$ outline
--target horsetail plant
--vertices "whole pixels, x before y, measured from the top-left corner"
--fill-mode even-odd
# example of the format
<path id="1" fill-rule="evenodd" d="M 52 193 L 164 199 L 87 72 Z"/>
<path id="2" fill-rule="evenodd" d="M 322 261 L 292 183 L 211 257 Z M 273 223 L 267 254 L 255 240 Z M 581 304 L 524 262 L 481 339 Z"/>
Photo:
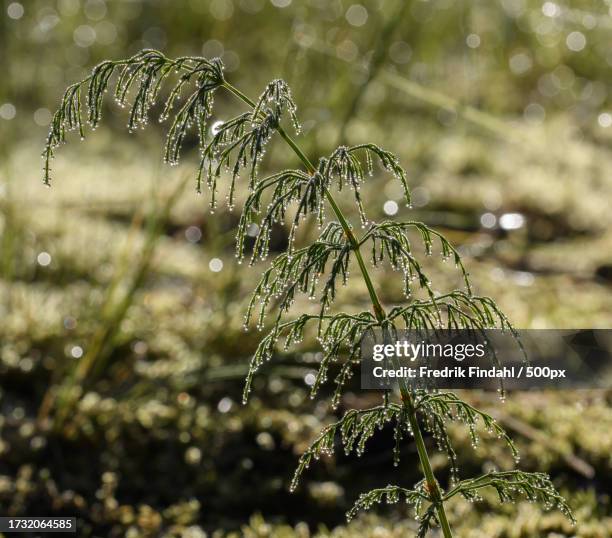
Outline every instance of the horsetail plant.
<path id="1" fill-rule="evenodd" d="M 229 175 L 228 206 L 234 207 L 236 185 L 241 175 L 247 176 L 247 193 L 238 225 L 236 255 L 240 262 L 245 256 L 245 238 L 255 225 L 258 231 L 250 256 L 250 264 L 268 257 L 273 225 L 287 222 L 289 242 L 285 252 L 275 257 L 256 286 L 244 320 L 247 330 L 253 318 L 259 330 L 264 330 L 267 314 L 276 311 L 270 330 L 261 341 L 251 361 L 244 389 L 245 404 L 251 391 L 252 379 L 260 367 L 272 358 L 280 340 L 285 349 L 300 342 L 312 324 L 323 351 L 311 396 L 315 396 L 333 370 L 334 390 L 330 405 L 337 408 L 344 388 L 358 365 L 363 336 L 374 329 L 396 334 L 399 329 L 448 328 L 486 329 L 496 327 L 514 331 L 508 320 L 492 299 L 474 294 L 459 254 L 443 235 L 420 222 L 373 221 L 367 216 L 360 189 L 378 165 L 401 183 L 408 206 L 410 201 L 406 174 L 395 155 L 371 143 L 339 147 L 314 165 L 286 131 L 286 122 L 298 134 L 297 108 L 286 82 L 277 79 L 269 83 L 255 102 L 226 80 L 221 60 L 188 56 L 172 59 L 155 50 L 145 50 L 127 59 L 103 62 L 94 68 L 90 76 L 68 88 L 54 116 L 44 151 L 44 183 L 50 185 L 50 162 L 68 131 L 77 130 L 83 138 L 86 123 L 94 130 L 102 119 L 103 98 L 116 74 L 113 93 L 118 104 L 129 108 L 128 130 L 145 127 L 165 85 L 170 87 L 159 120 L 170 121 L 163 158 L 172 165 L 178 162 L 182 145 L 190 131 L 198 134 L 200 158 L 197 174 L 197 190 L 205 183 L 211 192 L 210 209 L 216 208 L 217 183 L 223 174 Z M 461 479 L 447 426 L 451 421 L 466 424 L 474 447 L 479 441 L 477 427 L 480 423 L 493 435 L 503 439 L 518 462 L 518 452 L 503 428 L 488 414 L 478 410 L 452 393 L 434 392 L 400 383 L 399 398 L 384 390 L 381 404 L 369 409 L 349 410 L 336 422 L 325 427 L 301 457 L 289 489 L 296 489 L 301 475 L 313 461 L 336 451 L 338 438 L 346 453 L 364 454 L 368 440 L 387 424 L 394 429 L 393 463 L 398 466 L 403 439 L 413 437 L 424 477 L 411 488 L 391 485 L 362 494 L 347 515 L 348 519 L 378 503 L 404 501 L 413 507 L 419 524 L 418 537 L 425 537 L 429 529 L 439 526 L 445 538 L 452 535 L 444 504 L 457 494 L 470 501 L 479 500 L 482 489 L 493 488 L 502 503 L 522 498 L 558 509 L 574 522 L 570 508 L 545 474 L 517 471 L 491 472 L 477 478 Z M 465 283 L 465 288 L 436 295 L 408 231 L 415 230 L 429 256 L 437 244 L 444 259 L 452 258 Z M 380 301 L 366 263 L 368 249 L 372 265 L 386 264 L 402 275 L 405 303 L 385 309 Z M 351 265 L 356 264 L 372 304 L 371 310 L 353 313 L 331 311 L 339 287 L 348 283 Z M 303 168 L 283 170 L 263 178 L 258 169 L 272 135 L 278 134 L 296 154 Z M 246 111 L 210 129 L 214 98 L 219 90 L 228 92 L 246 106 Z M 433 474 L 423 432 L 429 433 L 450 460 L 450 482 L 444 490 Z M 338 205 L 335 196 L 344 189 L 350 190 L 363 231 L 361 238 Z M 296 232 L 305 218 L 315 218 L 320 228 L 319 237 L 309 245 L 296 246 Z M 319 301 L 319 311 L 292 319 L 286 317 L 299 294 Z M 423 299 L 412 296 L 420 288 Z"/>

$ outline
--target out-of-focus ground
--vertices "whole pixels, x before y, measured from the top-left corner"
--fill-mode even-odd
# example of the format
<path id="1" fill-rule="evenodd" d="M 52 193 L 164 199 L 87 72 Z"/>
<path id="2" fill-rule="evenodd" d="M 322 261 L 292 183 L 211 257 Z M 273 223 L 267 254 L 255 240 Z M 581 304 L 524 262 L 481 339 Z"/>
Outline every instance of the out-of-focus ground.
<path id="1" fill-rule="evenodd" d="M 299 141 L 313 159 L 329 153 L 339 142 L 373 142 L 397 153 L 408 172 L 414 208 L 404 208 L 394 184 L 376 175 L 362 194 L 373 217 L 419 218 L 445 232 L 463 253 L 478 293 L 492 295 L 516 326 L 523 328 L 609 328 L 612 320 L 612 76 L 611 8 L 608 2 L 452 1 L 375 2 L 227 0 L 152 3 L 61 0 L 1 4 L 0 156 L 0 512 L 4 515 L 77 515 L 82 536 L 198 536 L 234 533 L 250 536 L 406 536 L 416 525 L 405 508 L 383 509 L 344 526 L 344 513 L 362 490 L 400 481 L 410 485 L 419 478 L 414 447 L 407 445 L 401 467 L 392 467 L 389 434 L 381 432 L 362 459 L 341 456 L 317 463 L 293 496 L 286 490 L 299 453 L 334 413 L 324 403 L 309 400 L 307 382 L 319 356 L 314 342 L 305 342 L 301 354 L 280 354 L 258 378 L 250 405 L 240 405 L 243 375 L 260 334 L 241 330 L 247 296 L 261 267 L 236 266 L 232 244 L 238 215 L 223 209 L 210 215 L 206 197 L 194 193 L 195 140 L 188 140 L 183 164 L 173 169 L 161 164 L 162 126 L 130 136 L 125 133 L 125 111 L 109 104 L 104 126 L 81 142 L 74 136 L 54 162 L 53 189 L 42 188 L 40 155 L 50 116 L 65 86 L 84 76 L 100 59 L 125 57 L 147 46 L 170 54 L 222 55 L 232 81 L 254 97 L 271 78 L 283 77 L 291 84 L 305 129 Z M 612 414 L 610 393 L 578 391 L 512 394 L 504 404 L 491 394 L 468 394 L 510 430 L 522 451 L 521 468 L 549 472 L 576 512 L 579 524 L 574 528 L 558 513 L 542 514 L 533 505 L 498 506 L 492 497 L 479 504 L 454 503 L 450 517 L 459 537 L 610 536 L 612 525 Z M 464 432 L 454 432 L 464 476 L 495 466 L 512 467 L 512 459 L 494 439 L 473 451 Z M 282 144 L 274 144 L 263 167 L 271 172 L 297 163 Z M 340 298 L 343 309 L 364 308 L 368 298 L 356 279 Z M 393 277 L 374 272 L 386 304 L 404 301 Z M 439 264 L 432 266 L 434 283 L 442 290 L 457 283 L 454 272 Z M 371 397 L 355 384 L 339 409 L 365 405 Z M 218 95 L 219 119 L 240 109 L 228 96 Z M 446 458 L 433 456 L 437 473 L 445 481 Z M 275 233 L 276 249 L 282 248 L 287 235 L 281 227 Z M 68 388 L 69 397 L 58 398 L 58 387 Z"/>

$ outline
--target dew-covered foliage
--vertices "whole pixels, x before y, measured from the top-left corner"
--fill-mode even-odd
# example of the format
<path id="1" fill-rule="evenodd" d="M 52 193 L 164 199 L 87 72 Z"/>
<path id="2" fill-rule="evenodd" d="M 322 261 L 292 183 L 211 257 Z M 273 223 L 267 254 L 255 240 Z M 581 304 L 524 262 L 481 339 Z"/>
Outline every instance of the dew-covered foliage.
<path id="1" fill-rule="evenodd" d="M 314 165 L 287 132 L 287 124 L 298 135 L 297 107 L 286 83 L 277 79 L 268 84 L 255 102 L 227 81 L 221 60 L 186 56 L 173 60 L 154 50 L 145 50 L 125 60 L 101 62 L 88 78 L 69 87 L 54 115 L 44 154 L 44 183 L 50 184 L 50 162 L 57 147 L 66 140 L 66 132 L 73 130 L 84 136 L 87 123 L 94 130 L 99 123 L 104 95 L 116 74 L 113 93 L 119 105 L 128 107 L 128 129 L 146 126 L 157 103 L 166 95 L 159 120 L 169 122 L 164 161 L 177 164 L 183 143 L 190 130 L 197 133 L 201 157 L 196 179 L 198 189 L 207 184 L 211 210 L 217 208 L 218 181 L 229 177 L 227 204 L 232 211 L 242 175 L 247 196 L 242 210 L 236 240 L 238 262 L 243 259 L 248 232 L 256 229 L 251 264 L 269 257 L 273 225 L 287 224 L 289 228 L 287 251 L 276 255 L 256 286 L 244 319 L 247 331 L 254 317 L 257 329 L 266 332 L 254 354 L 248 370 L 243 399 L 247 403 L 257 371 L 275 356 L 278 341 L 283 337 L 286 351 L 308 336 L 316 336 L 322 350 L 311 395 L 314 399 L 330 377 L 335 385 L 331 403 L 338 406 L 345 384 L 358 364 L 359 351 L 364 335 L 376 328 L 391 334 L 397 330 L 447 327 L 479 329 L 497 327 L 515 331 L 492 298 L 475 295 L 460 254 L 442 234 L 415 220 L 374 222 L 368 215 L 362 189 L 376 169 L 390 175 L 402 190 L 405 204 L 410 207 L 407 175 L 396 156 L 374 144 L 341 145 Z M 515 462 L 519 454 L 505 430 L 489 415 L 450 393 L 430 393 L 400 385 L 400 397 L 384 392 L 381 404 L 365 409 L 350 409 L 336 422 L 326 426 L 301 457 L 290 489 L 296 489 L 302 472 L 315 460 L 334 453 L 340 442 L 346 454 L 361 456 L 376 433 L 390 426 L 394 439 L 393 462 L 398 465 L 403 441 L 414 438 L 424 478 L 410 489 L 395 484 L 373 489 L 361 495 L 347 517 L 381 502 L 396 503 L 401 499 L 412 505 L 419 525 L 418 536 L 424 536 L 438 524 L 444 537 L 452 536 L 445 508 L 447 501 L 459 494 L 469 501 L 480 500 L 480 489 L 493 488 L 503 504 L 521 496 L 548 509 L 558 509 L 573 522 L 573 514 L 546 474 L 514 470 L 490 472 L 475 478 L 462 478 L 458 455 L 448 432 L 449 424 L 466 426 L 473 448 L 479 444 L 478 426 L 505 441 Z M 271 138 L 277 134 L 292 148 L 302 167 L 262 177 L 258 170 Z M 437 293 L 420 256 L 430 256 L 439 248 L 442 262 L 451 258 L 463 281 L 463 288 Z M 401 274 L 405 302 L 383 307 L 369 270 L 382 264 Z M 351 276 L 365 285 L 373 309 L 354 314 L 333 310 L 339 289 L 348 285 Z M 221 91 L 235 96 L 248 110 L 222 122 L 209 136 L 209 121 L 213 112 L 213 96 Z M 429 432 L 450 462 L 450 480 L 446 489 L 435 479 L 422 433 Z M 311 219 L 321 228 L 318 238 L 310 244 L 298 245 L 300 225 Z M 336 201 L 348 190 L 362 228 L 352 225 Z M 288 319 L 299 295 L 312 300 L 317 308 L 294 319 Z M 370 253 L 370 268 L 362 251 Z M 268 313 L 274 321 L 266 323 Z"/>

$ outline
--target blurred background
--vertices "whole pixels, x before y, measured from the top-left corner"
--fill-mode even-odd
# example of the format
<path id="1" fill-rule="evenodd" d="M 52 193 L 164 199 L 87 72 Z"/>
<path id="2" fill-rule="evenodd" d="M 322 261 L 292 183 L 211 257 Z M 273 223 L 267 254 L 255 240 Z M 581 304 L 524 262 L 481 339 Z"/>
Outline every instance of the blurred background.
<path id="1" fill-rule="evenodd" d="M 172 536 L 375 537 L 410 536 L 417 524 L 405 508 L 383 509 L 345 525 L 344 513 L 362 490 L 397 482 L 411 486 L 419 477 L 414 446 L 407 444 L 400 468 L 391 465 L 391 432 L 382 431 L 363 458 L 339 456 L 315 464 L 295 494 L 286 492 L 299 454 L 323 425 L 347 408 L 365 406 L 375 397 L 352 385 L 337 412 L 307 396 L 319 356 L 315 341 L 305 342 L 299 352 L 279 354 L 258 376 L 250 405 L 241 406 L 242 380 L 260 334 L 241 330 L 248 293 L 262 268 L 235 264 L 233 242 L 238 215 L 223 209 L 210 216 L 206 195 L 195 195 L 196 140 L 187 140 L 181 167 L 162 165 L 163 124 L 129 136 L 124 112 L 108 100 L 103 128 L 60 149 L 54 162 L 53 189 L 43 188 L 40 155 L 52 114 L 66 85 L 84 77 L 100 60 L 123 58 L 143 48 L 159 48 L 169 55 L 222 56 L 229 80 L 254 98 L 272 78 L 284 77 L 291 85 L 305 129 L 298 142 L 314 160 L 342 143 L 373 142 L 397 153 L 408 172 L 414 203 L 406 209 L 394 182 L 375 175 L 364 194 L 371 216 L 425 220 L 460 246 L 478 293 L 491 295 L 519 328 L 608 328 L 612 326 L 612 5 L 611 1 L 462 0 L 396 1 L 284 0 L 143 1 L 137 0 L 2 0 L 0 26 L 0 514 L 77 516 L 80 536 Z M 612 395 L 602 391 L 514 393 L 502 404 L 494 394 L 471 392 L 466 397 L 492 413 L 514 436 L 522 453 L 521 468 L 549 472 L 576 512 L 578 526 L 529 504 L 498 506 L 491 497 L 475 505 L 458 502 L 450 506 L 450 519 L 459 537 L 612 536 Z M 464 477 L 493 466 L 512 467 L 512 458 L 495 439 L 472 450 L 464 430 L 453 430 Z M 297 165 L 295 157 L 277 142 L 268 153 L 262 172 Z M 367 307 L 367 293 L 355 278 L 338 305 L 349 310 Z M 374 274 L 386 305 L 403 301 L 395 282 L 380 270 Z M 456 285 L 457 274 L 434 264 L 433 281 L 440 289 Z M 219 120 L 243 110 L 240 104 L 218 93 Z M 443 483 L 447 475 L 446 458 L 435 454 L 432 462 Z M 274 235 L 275 250 L 284 248 L 287 231 L 279 226 Z"/>

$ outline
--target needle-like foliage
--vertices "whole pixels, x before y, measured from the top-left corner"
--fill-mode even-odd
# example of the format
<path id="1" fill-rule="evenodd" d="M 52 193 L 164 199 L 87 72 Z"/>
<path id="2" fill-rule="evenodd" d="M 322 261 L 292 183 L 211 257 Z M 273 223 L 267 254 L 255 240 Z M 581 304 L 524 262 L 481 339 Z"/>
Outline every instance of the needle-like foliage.
<path id="1" fill-rule="evenodd" d="M 476 478 L 463 480 L 457 484 L 445 494 L 444 501 L 460 493 L 467 500 L 471 502 L 482 500 L 479 491 L 486 488 L 491 488 L 495 490 L 501 503 L 514 503 L 518 499 L 523 498 L 530 502 L 539 502 L 547 509 L 557 508 L 573 522 L 575 522 L 571 509 L 565 500 L 555 489 L 548 475 L 544 473 L 528 473 L 518 470 L 498 472 L 491 472 Z"/>
<path id="2" fill-rule="evenodd" d="M 408 207 L 410 199 L 406 174 L 395 155 L 371 143 L 339 147 L 313 165 L 285 130 L 286 122 L 299 134 L 296 105 L 285 81 L 272 80 L 254 102 L 225 80 L 222 61 L 186 56 L 172 60 L 155 50 L 145 50 L 127 59 L 101 62 L 86 79 L 68 87 L 53 118 L 44 153 L 44 184 L 50 184 L 50 162 L 57 147 L 64 142 L 68 131 L 77 130 L 83 138 L 87 124 L 94 130 L 102 118 L 103 98 L 115 76 L 113 93 L 119 106 L 129 108 L 128 130 L 146 126 L 152 109 L 162 100 L 158 119 L 170 122 L 163 157 L 166 163 L 177 164 L 184 139 L 194 130 L 199 140 L 200 158 L 197 173 L 197 189 L 205 183 L 211 192 L 210 203 L 214 210 L 218 181 L 228 175 L 228 206 L 234 208 L 236 187 L 241 175 L 246 175 L 245 196 L 237 232 L 236 255 L 240 261 L 245 255 L 247 234 L 257 231 L 250 258 L 251 263 L 268 256 L 273 225 L 287 225 L 288 248 L 271 262 L 257 283 L 245 317 L 245 329 L 254 317 L 259 330 L 265 330 L 267 313 L 274 311 L 273 320 L 251 360 L 244 391 L 245 403 L 251 390 L 252 380 L 263 364 L 275 357 L 280 339 L 284 350 L 299 344 L 307 334 L 317 338 L 323 351 L 311 393 L 313 398 L 331 374 L 335 386 L 331 402 L 334 409 L 341 401 L 343 390 L 359 362 L 364 338 L 377 330 L 392 336 L 405 329 L 470 329 L 479 331 L 495 327 L 514 332 L 510 322 L 492 299 L 473 294 L 468 273 L 458 252 L 443 235 L 418 221 L 373 221 L 366 215 L 361 186 L 378 170 L 390 174 L 401 184 Z M 392 460 L 398 465 L 403 440 L 414 437 L 425 478 L 411 489 L 391 485 L 362 494 L 348 514 L 349 518 L 375 504 L 403 500 L 412 505 L 419 523 L 418 536 L 423 537 L 437 524 L 446 538 L 452 535 L 443 504 L 458 493 L 470 501 L 479 500 L 479 489 L 494 488 L 503 503 L 520 496 L 543 504 L 545 508 L 557 508 L 573 519 L 570 509 L 544 474 L 513 471 L 489 473 L 477 478 L 460 480 L 458 461 L 447 426 L 450 421 L 466 425 L 474 447 L 479 442 L 478 424 L 506 443 L 517 462 L 519 454 L 506 432 L 492 417 L 450 393 L 429 392 L 421 388 L 401 386 L 401 397 L 397 401 L 386 391 L 381 405 L 366 410 L 347 410 L 338 421 L 326 427 L 302 455 L 291 484 L 292 491 L 312 461 L 333 454 L 338 440 L 346 453 L 365 454 L 368 442 L 381 428 L 392 427 L 395 441 Z M 402 273 L 405 302 L 385 310 L 378 299 L 361 251 L 369 250 L 372 265 L 385 265 Z M 419 256 L 429 256 L 438 248 L 444 261 L 452 258 L 465 287 L 436 295 Z M 355 264 L 372 300 L 372 311 L 330 313 L 339 287 L 346 285 Z M 258 170 L 272 135 L 279 134 L 297 154 L 304 168 L 283 170 L 261 178 Z M 446 493 L 433 475 L 421 431 L 427 431 L 450 460 L 450 484 Z M 247 110 L 211 128 L 208 124 L 213 111 L 213 97 L 223 89 L 247 105 Z M 334 194 L 348 188 L 364 231 L 359 238 L 334 199 Z M 307 218 L 315 219 L 321 230 L 315 242 L 296 247 L 298 226 Z M 286 319 L 300 294 L 319 304 L 315 311 Z M 420 290 L 425 298 L 416 298 L 414 290 Z"/>

